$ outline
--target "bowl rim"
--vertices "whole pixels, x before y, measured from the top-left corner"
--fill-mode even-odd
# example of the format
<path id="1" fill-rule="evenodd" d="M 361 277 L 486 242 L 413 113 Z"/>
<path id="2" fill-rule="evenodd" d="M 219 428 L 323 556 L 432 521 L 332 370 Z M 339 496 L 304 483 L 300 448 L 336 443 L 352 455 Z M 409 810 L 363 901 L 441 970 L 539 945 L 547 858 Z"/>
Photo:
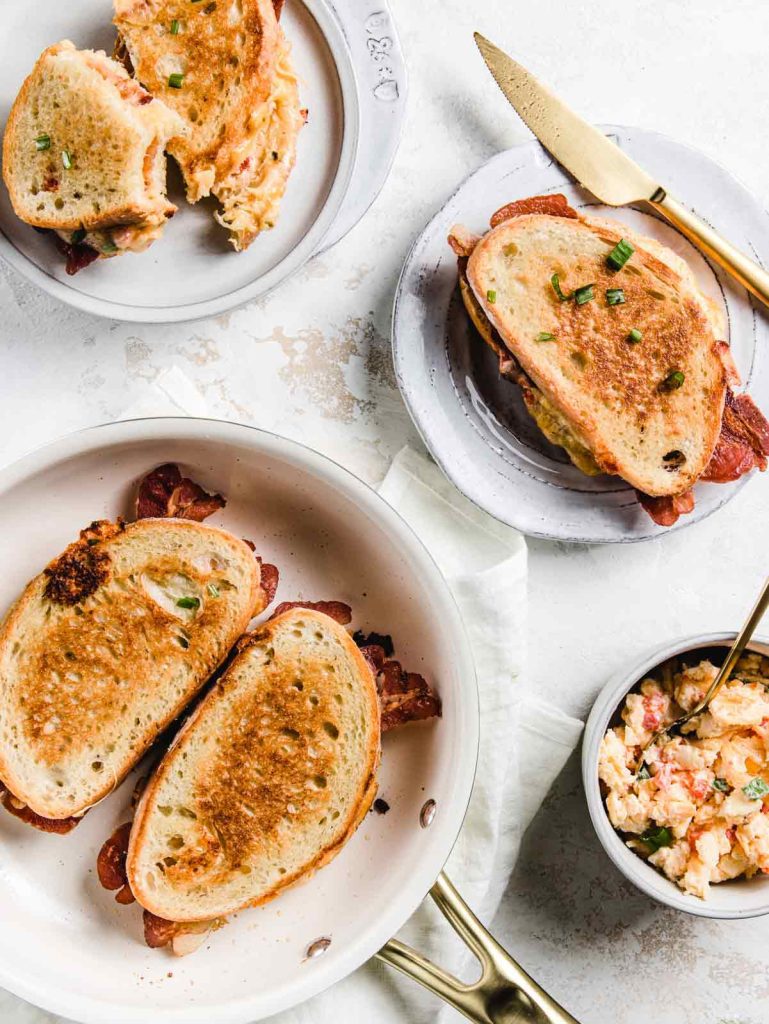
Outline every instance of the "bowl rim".
<path id="1" fill-rule="evenodd" d="M 629 667 L 624 667 L 614 673 L 596 698 L 586 724 L 583 739 L 581 761 L 583 785 L 591 822 L 603 849 L 624 877 L 643 893 L 659 903 L 694 916 L 715 919 L 746 919 L 769 914 L 769 877 L 752 903 L 748 902 L 744 907 L 717 906 L 717 886 L 711 890 L 712 896 L 707 901 L 685 893 L 673 882 L 627 847 L 609 820 L 599 786 L 598 761 L 600 744 L 612 717 L 625 695 L 652 670 L 669 658 L 705 647 L 730 644 L 736 636 L 736 630 L 677 637 L 659 645 L 638 659 Z M 769 635 L 755 635 L 746 648 L 769 656 Z"/>

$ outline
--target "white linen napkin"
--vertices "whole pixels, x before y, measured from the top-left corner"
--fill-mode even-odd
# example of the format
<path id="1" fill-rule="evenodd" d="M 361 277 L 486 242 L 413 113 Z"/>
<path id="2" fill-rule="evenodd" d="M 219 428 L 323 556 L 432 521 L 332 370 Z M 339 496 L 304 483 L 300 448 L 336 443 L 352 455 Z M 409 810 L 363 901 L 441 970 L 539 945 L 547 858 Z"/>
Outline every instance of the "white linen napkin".
<path id="1" fill-rule="evenodd" d="M 481 730 L 479 762 L 471 804 L 460 836 L 446 867 L 447 873 L 482 921 L 490 923 L 499 905 L 525 830 L 579 739 L 582 723 L 537 700 L 525 680 L 527 552 L 523 536 L 477 509 L 453 487 L 429 458 L 407 447 L 396 456 L 379 491 L 418 534 L 443 572 L 459 606 L 475 657 L 480 694 Z M 297 1008 L 272 1018 L 272 1024 L 337 1024 L 361 1019 L 370 1024 L 425 1024 L 463 1019 L 412 982 L 375 960 L 334 987 Z M 430 958 L 465 979 L 476 976 L 471 957 L 458 942 L 447 924 L 428 899 L 398 935 Z M 204 398 L 182 371 L 174 367 L 160 375 L 146 394 L 125 413 L 123 418 L 175 414 L 206 415 Z M 0 1019 L 11 1024 L 54 1022 L 59 1019 L 0 992 Z"/>

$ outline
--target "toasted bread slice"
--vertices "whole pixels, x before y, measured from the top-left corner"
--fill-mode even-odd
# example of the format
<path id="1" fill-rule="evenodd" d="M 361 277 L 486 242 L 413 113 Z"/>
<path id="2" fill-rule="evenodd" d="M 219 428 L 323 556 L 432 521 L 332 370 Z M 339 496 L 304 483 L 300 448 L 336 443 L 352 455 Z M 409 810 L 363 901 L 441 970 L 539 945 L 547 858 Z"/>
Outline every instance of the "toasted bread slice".
<path id="1" fill-rule="evenodd" d="M 58 819 L 79 815 L 114 789 L 165 727 L 181 712 L 227 655 L 253 615 L 264 606 L 259 564 L 247 544 L 219 529 L 189 521 L 146 519 L 130 524 L 96 523 L 28 585 L 0 629 L 0 780 L 14 796 L 44 818 Z"/>
<path id="2" fill-rule="evenodd" d="M 101 52 L 78 51 L 70 41 L 64 41 L 44 51 L 24 84 L 12 108 L 5 132 L 3 148 L 3 174 L 16 214 L 34 227 L 56 230 L 67 243 L 90 245 L 105 257 L 131 249 L 139 251 L 155 238 L 176 208 L 165 198 L 165 147 L 168 139 L 185 131 L 184 121 L 161 101 L 153 99 L 121 66 Z"/>
<path id="3" fill-rule="evenodd" d="M 701 295 L 687 266 L 658 242 L 631 234 L 625 227 L 572 212 L 567 216 L 530 213 L 503 220 L 478 242 L 467 260 L 467 279 L 477 302 L 506 347 L 581 449 L 587 449 L 601 471 L 619 475 L 648 496 L 684 494 L 706 469 L 719 437 L 727 384 L 717 333 L 720 329 L 712 305 Z M 623 236 L 635 246 L 634 254 L 620 271 L 612 270 L 606 258 Z M 566 296 L 591 283 L 595 298 L 581 305 L 571 298 L 561 302 L 550 281 L 555 273 Z M 625 302 L 608 304 L 607 291 L 621 288 Z M 638 344 L 631 340 L 630 331 L 642 334 Z"/>
<path id="4" fill-rule="evenodd" d="M 246 0 L 192 3 L 188 0 L 114 0 L 114 21 L 136 78 L 153 94 L 172 106 L 187 124 L 186 134 L 172 140 L 168 150 L 178 162 L 185 180 L 188 200 L 193 203 L 213 193 L 223 205 L 216 219 L 229 230 L 235 249 L 244 250 L 261 231 L 274 226 L 282 196 L 295 159 L 296 138 L 304 120 L 299 101 L 296 79 L 289 57 L 289 46 L 279 26 L 272 0 Z"/>
<path id="5" fill-rule="evenodd" d="M 323 612 L 296 608 L 280 614 L 242 642 L 238 655 L 186 723 L 146 788 L 135 814 L 126 867 L 131 891 L 144 909 L 170 922 L 210 921 L 241 908 L 265 903 L 330 861 L 354 832 L 374 798 L 380 751 L 379 707 L 373 673 L 346 630 Z"/>

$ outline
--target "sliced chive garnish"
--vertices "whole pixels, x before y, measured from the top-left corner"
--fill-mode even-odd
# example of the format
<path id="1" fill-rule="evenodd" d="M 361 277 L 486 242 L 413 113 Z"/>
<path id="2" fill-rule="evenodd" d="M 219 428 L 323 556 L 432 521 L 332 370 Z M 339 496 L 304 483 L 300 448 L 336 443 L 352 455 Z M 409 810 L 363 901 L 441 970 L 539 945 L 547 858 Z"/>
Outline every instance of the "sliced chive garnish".
<path id="1" fill-rule="evenodd" d="M 651 774 L 645 762 L 641 764 L 636 777 L 640 781 L 645 781 L 651 779 Z"/>
<path id="2" fill-rule="evenodd" d="M 169 77 L 168 82 L 169 88 L 180 89 L 181 90 L 184 78 L 184 75 L 180 73 L 172 73 Z M 196 3 L 196 0 L 192 1 Z"/>
<path id="3" fill-rule="evenodd" d="M 36 150 L 41 151 L 50 149 L 51 141 L 49 134 L 40 134 L 35 140 Z"/>
<path id="4" fill-rule="evenodd" d="M 635 344 L 641 341 L 643 336 L 641 331 L 637 329 L 632 329 L 628 335 L 628 341 Z"/>
<path id="5" fill-rule="evenodd" d="M 608 255 L 607 260 L 610 267 L 615 270 L 621 270 L 633 254 L 634 248 L 626 239 L 622 238 Z"/>
<path id="6" fill-rule="evenodd" d="M 576 289 L 574 293 L 574 297 L 577 305 L 582 305 L 593 300 L 594 298 L 594 284 L 589 284 Z"/>
<path id="7" fill-rule="evenodd" d="M 179 20 L 175 19 L 171 21 L 170 28 L 170 33 L 173 35 L 178 35 L 180 25 Z"/>
<path id="8" fill-rule="evenodd" d="M 200 605 L 200 598 L 193 596 L 183 596 L 176 601 L 176 606 L 185 609 L 197 609 Z"/>
<path id="9" fill-rule="evenodd" d="M 572 295 L 568 295 L 563 292 L 560 285 L 559 275 L 555 272 L 551 278 L 550 283 L 555 293 L 560 301 L 566 301 L 572 297 Z"/>
<path id="10" fill-rule="evenodd" d="M 685 376 L 683 372 L 677 370 L 671 372 L 662 382 L 660 386 L 663 391 L 671 391 L 679 389 L 683 384 L 685 380 Z"/>
<path id="11" fill-rule="evenodd" d="M 492 304 L 496 303 L 497 294 L 496 290 L 490 289 L 487 292 L 487 301 Z"/>
<path id="12" fill-rule="evenodd" d="M 742 791 L 749 799 L 756 800 L 761 799 L 769 793 L 769 784 L 762 778 L 757 776 L 751 779 L 749 783 L 741 787 Z"/>
<path id="13" fill-rule="evenodd" d="M 713 781 L 712 785 L 714 790 L 724 793 L 728 793 L 731 791 L 731 787 L 728 783 L 724 778 L 716 777 Z"/>
<path id="14" fill-rule="evenodd" d="M 671 830 L 664 825 L 659 827 L 651 827 L 641 834 L 640 839 L 651 847 L 654 852 L 660 848 L 670 846 L 673 841 L 673 836 Z"/>
<path id="15" fill-rule="evenodd" d="M 207 589 L 212 598 L 217 598 L 221 595 L 218 587 L 213 583 L 207 584 Z"/>
<path id="16" fill-rule="evenodd" d="M 615 288 L 606 290 L 606 298 L 608 306 L 613 306 L 625 303 L 626 301 L 624 290 L 620 288 Z"/>
<path id="17" fill-rule="evenodd" d="M 72 157 L 68 150 L 63 150 L 61 155 L 63 167 L 67 170 L 71 169 L 73 164 Z"/>
<path id="18" fill-rule="evenodd" d="M 83 242 L 86 236 L 86 230 L 81 227 L 72 233 L 70 241 L 72 245 L 77 245 Z"/>
<path id="19" fill-rule="evenodd" d="M 541 342 L 555 340 L 555 334 L 548 332 L 539 332 L 536 337 L 536 341 Z"/>
<path id="20" fill-rule="evenodd" d="M 106 240 L 102 245 L 100 250 L 104 253 L 113 253 L 118 251 L 118 246 L 111 240 Z"/>

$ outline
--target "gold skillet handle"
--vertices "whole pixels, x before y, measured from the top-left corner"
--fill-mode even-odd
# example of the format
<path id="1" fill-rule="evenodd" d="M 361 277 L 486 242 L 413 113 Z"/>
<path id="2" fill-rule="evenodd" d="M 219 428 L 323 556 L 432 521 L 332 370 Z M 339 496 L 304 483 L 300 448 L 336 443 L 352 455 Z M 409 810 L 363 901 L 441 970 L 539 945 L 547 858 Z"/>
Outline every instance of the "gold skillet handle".
<path id="1" fill-rule="evenodd" d="M 750 259 L 724 239 L 710 227 L 669 195 L 663 189 L 659 189 L 649 201 L 650 205 L 681 231 L 685 235 L 702 251 L 732 276 L 765 305 L 769 305 L 769 274 L 760 267 L 754 260 Z"/>
<path id="2" fill-rule="evenodd" d="M 419 983 L 477 1024 L 580 1024 L 549 996 L 508 954 L 478 920 L 445 874 L 441 873 L 430 892 L 431 897 L 452 926 L 481 964 L 482 972 L 480 979 L 472 984 L 464 984 L 408 946 L 395 939 L 388 942 L 378 953 L 378 957 Z"/>

